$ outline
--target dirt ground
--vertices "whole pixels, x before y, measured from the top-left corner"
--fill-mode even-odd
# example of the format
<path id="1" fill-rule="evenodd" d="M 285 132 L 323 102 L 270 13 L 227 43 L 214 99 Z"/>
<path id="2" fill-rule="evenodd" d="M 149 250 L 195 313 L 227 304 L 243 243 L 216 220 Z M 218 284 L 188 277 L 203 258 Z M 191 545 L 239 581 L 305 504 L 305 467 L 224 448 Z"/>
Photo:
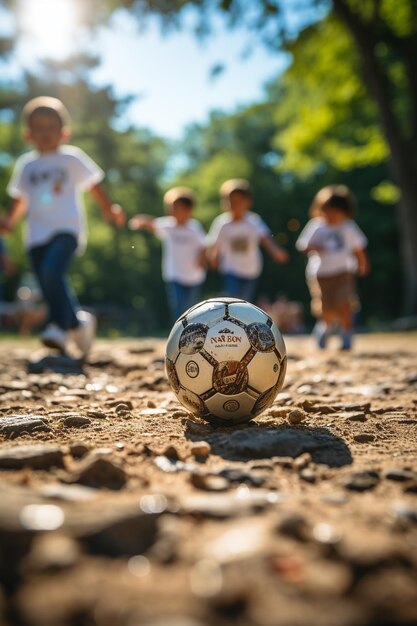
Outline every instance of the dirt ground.
<path id="1" fill-rule="evenodd" d="M 417 624 L 417 334 L 412 334 L 359 336 L 351 354 L 338 352 L 336 342 L 325 352 L 318 352 L 307 337 L 285 337 L 289 359 L 285 385 L 272 407 L 252 422 L 233 428 L 216 428 L 190 415 L 172 394 L 163 369 L 164 342 L 159 340 L 98 341 L 86 365 L 44 358 L 34 341 L 0 342 L 0 626 L 409 626 Z"/>

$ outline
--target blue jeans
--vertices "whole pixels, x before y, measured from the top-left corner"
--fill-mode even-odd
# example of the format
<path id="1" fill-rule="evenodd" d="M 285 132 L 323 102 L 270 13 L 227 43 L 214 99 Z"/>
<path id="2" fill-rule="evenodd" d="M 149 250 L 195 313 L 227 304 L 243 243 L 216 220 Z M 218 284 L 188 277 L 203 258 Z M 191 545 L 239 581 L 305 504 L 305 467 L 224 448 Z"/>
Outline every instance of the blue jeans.
<path id="1" fill-rule="evenodd" d="M 77 242 L 74 235 L 65 233 L 54 236 L 48 243 L 29 249 L 29 255 L 33 269 L 38 281 L 45 301 L 49 309 L 48 323 L 54 323 L 64 330 L 68 330 L 77 327 L 79 323 L 76 316 L 76 312 L 79 307 L 78 302 L 72 290 L 68 279 L 66 275 L 77 248 Z"/>
<path id="2" fill-rule="evenodd" d="M 223 295 L 229 297 L 241 298 L 250 302 L 253 300 L 254 295 L 257 283 L 257 278 L 242 278 L 232 274 L 223 274 Z"/>
<path id="3" fill-rule="evenodd" d="M 198 303 L 201 297 L 202 284 L 194 285 L 185 285 L 174 281 L 170 281 L 165 283 L 171 318 L 171 322 L 173 323 L 188 309 L 195 304 Z"/>

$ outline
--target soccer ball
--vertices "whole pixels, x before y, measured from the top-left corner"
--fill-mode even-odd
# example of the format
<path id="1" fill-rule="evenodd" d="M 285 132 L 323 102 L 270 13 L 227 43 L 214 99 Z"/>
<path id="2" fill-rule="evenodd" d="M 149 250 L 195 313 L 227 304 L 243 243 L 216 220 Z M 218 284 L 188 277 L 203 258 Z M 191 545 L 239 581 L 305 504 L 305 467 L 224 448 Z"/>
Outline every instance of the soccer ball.
<path id="1" fill-rule="evenodd" d="M 283 384 L 286 370 L 286 349 L 281 333 L 268 315 L 259 308 L 241 299 L 221 297 L 204 301 L 190 308 L 175 323 L 168 338 L 165 361 L 167 377 L 179 401 L 194 414 L 212 423 L 238 423 L 248 421 L 259 414 L 271 405 Z"/>

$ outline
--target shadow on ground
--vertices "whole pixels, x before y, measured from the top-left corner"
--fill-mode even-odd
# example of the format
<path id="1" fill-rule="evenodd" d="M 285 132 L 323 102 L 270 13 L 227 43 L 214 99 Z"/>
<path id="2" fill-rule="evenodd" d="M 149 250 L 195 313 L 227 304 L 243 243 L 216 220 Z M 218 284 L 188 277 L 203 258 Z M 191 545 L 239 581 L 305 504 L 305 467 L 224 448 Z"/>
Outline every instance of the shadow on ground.
<path id="1" fill-rule="evenodd" d="M 352 463 L 352 456 L 349 448 L 343 439 L 333 434 L 325 428 L 302 426 L 281 426 L 263 428 L 256 425 L 236 430 L 222 428 L 204 437 L 210 443 L 212 452 L 226 459 L 236 461 L 243 461 L 276 457 L 296 457 L 303 453 L 307 452 L 311 454 L 313 462 L 327 465 L 331 467 L 341 467 Z M 186 437 L 192 440 L 199 439 L 193 432 L 187 430 Z"/>

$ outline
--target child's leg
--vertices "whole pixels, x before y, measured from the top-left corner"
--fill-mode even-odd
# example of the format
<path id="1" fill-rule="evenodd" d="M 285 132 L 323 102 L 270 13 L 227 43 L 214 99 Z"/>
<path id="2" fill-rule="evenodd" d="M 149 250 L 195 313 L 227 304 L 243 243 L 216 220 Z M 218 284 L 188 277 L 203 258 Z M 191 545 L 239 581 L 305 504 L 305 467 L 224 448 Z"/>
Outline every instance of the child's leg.
<path id="1" fill-rule="evenodd" d="M 197 303 L 201 300 L 201 293 L 202 283 L 197 285 L 191 285 L 183 286 L 183 292 L 182 294 L 183 298 L 182 305 L 183 311 L 187 310 Z"/>
<path id="2" fill-rule="evenodd" d="M 253 300 L 257 282 L 257 279 L 249 279 L 241 278 L 233 274 L 223 274 L 223 295 L 229 297 L 241 298 L 250 302 Z"/>
<path id="3" fill-rule="evenodd" d="M 30 251 L 30 255 L 34 271 L 39 281 L 44 298 L 48 306 L 49 312 L 48 322 L 55 324 L 65 331 L 78 326 L 78 321 L 76 315 L 78 304 L 73 294 L 66 275 L 75 252 L 77 245 L 75 237 L 69 234 L 56 235 L 52 241 L 45 245 L 34 248 Z"/>
<path id="4" fill-rule="evenodd" d="M 169 308 L 170 312 L 171 323 L 175 323 L 176 320 L 180 317 L 187 307 L 183 310 L 183 303 L 185 299 L 184 294 L 184 287 L 178 283 L 173 281 L 169 281 L 171 282 L 166 282 L 166 288 L 168 303 Z"/>
<path id="5" fill-rule="evenodd" d="M 340 303 L 338 310 L 338 315 L 341 327 L 342 341 L 342 350 L 349 350 L 352 344 L 353 328 L 353 317 L 351 303 L 349 299 Z"/>

